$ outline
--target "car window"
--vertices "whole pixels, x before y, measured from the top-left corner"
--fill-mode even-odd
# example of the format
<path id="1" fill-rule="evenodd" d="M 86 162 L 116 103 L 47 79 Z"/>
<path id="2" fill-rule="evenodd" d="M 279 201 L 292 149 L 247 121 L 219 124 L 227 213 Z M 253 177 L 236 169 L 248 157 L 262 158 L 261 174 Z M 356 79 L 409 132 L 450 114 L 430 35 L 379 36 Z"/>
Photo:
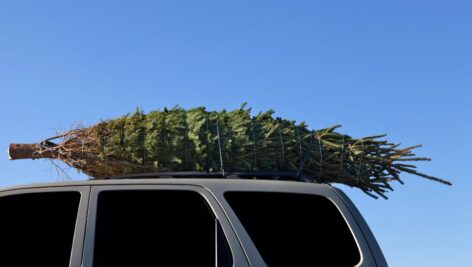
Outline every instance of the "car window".
<path id="1" fill-rule="evenodd" d="M 0 198 L 0 266 L 39 266 L 64 267 L 69 266 L 72 245 L 80 197 L 80 192 L 49 192 L 47 193 L 33 193 L 5 196 Z"/>
<path id="2" fill-rule="evenodd" d="M 218 260 L 220 266 L 232 266 L 232 258 L 225 238 L 218 243 L 218 258 L 216 241 L 224 236 L 215 217 L 204 198 L 198 192 L 173 190 L 125 190 L 121 191 L 103 191 L 99 193 L 98 200 L 93 267 L 115 266 L 215 266 Z"/>
<path id="3" fill-rule="evenodd" d="M 245 228 L 256 247 L 266 263 L 271 266 L 354 266 L 360 262 L 360 254 L 353 236 L 346 222 L 334 204 L 326 198 L 321 196 L 305 194 L 262 192 L 227 192 L 223 195 Z"/>

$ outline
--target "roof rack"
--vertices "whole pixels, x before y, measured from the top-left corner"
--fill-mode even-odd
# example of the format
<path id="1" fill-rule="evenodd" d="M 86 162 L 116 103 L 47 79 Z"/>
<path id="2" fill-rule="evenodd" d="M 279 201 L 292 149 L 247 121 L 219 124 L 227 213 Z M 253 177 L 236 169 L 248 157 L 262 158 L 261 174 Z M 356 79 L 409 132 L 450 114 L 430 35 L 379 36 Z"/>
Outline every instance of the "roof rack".
<path id="1" fill-rule="evenodd" d="M 146 173 L 128 174 L 116 176 L 106 177 L 102 179 L 116 180 L 117 179 L 143 179 L 166 178 L 195 178 L 218 179 L 253 179 L 274 180 L 297 181 L 309 182 L 313 182 L 316 180 L 311 177 L 304 175 L 299 175 L 295 172 L 223 172 L 225 173 L 219 172 L 149 172 L 151 173 Z"/>

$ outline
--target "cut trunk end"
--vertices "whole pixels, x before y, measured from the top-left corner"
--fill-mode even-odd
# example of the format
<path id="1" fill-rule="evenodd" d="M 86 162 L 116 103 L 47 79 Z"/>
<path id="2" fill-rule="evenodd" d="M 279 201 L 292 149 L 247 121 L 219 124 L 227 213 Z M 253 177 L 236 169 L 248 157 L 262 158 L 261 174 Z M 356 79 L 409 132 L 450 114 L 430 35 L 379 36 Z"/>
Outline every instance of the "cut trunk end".
<path id="1" fill-rule="evenodd" d="M 38 144 L 10 144 L 9 147 L 8 152 L 9 158 L 10 160 L 25 159 L 51 158 L 55 157 L 51 151 L 46 151 L 40 152 L 40 148 Z"/>

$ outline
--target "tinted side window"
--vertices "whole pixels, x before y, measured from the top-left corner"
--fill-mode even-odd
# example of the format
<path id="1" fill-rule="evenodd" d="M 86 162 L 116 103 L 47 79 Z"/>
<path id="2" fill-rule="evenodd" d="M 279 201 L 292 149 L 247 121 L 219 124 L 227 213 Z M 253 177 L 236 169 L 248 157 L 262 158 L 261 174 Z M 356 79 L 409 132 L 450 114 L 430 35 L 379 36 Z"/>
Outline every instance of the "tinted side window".
<path id="1" fill-rule="evenodd" d="M 216 221 L 214 216 L 207 204 L 200 194 L 190 191 L 146 190 L 131 190 L 129 191 L 104 191 L 99 194 L 98 203 L 94 253 L 94 267 L 115 266 L 215 266 L 216 258 Z"/>
<path id="2" fill-rule="evenodd" d="M 224 196 L 247 231 L 266 263 L 271 266 L 353 266 L 360 262 L 360 254 L 352 234 L 341 214 L 332 202 L 325 198 L 320 196 L 304 194 L 262 192 L 227 192 Z"/>
<path id="3" fill-rule="evenodd" d="M 0 266 L 57 266 L 65 267 L 69 265 L 74 232 L 80 197 L 80 193 L 76 192 L 52 192 L 48 193 L 35 193 L 5 196 L 0 198 Z"/>

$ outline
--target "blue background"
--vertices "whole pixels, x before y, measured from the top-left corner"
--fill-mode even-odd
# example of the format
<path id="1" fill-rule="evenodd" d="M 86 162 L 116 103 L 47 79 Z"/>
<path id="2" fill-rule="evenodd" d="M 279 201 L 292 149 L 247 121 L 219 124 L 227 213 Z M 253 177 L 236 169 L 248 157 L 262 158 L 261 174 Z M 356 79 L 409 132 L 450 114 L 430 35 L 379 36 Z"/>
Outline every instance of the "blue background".
<path id="1" fill-rule="evenodd" d="M 391 266 L 471 266 L 472 236 L 471 179 L 469 170 L 472 158 L 472 107 L 472 5 L 469 1 L 90 1 L 0 1 L 0 150 L 6 151 L 9 143 L 34 142 L 80 125 L 91 125 L 99 120 L 116 117 L 142 107 L 145 111 L 177 105 L 187 108 L 205 105 L 209 110 L 234 109 L 246 100 L 255 112 L 273 108 L 278 116 L 304 121 L 313 129 L 340 123 L 342 132 L 358 137 L 388 132 L 388 139 L 405 145 L 424 144 L 417 151 L 418 155 L 432 157 L 434 161 L 418 164 L 421 171 L 452 180 L 454 185 L 449 187 L 414 176 L 404 175 L 405 186 L 396 185 L 388 200 L 374 200 L 357 190 L 340 186 L 355 202 L 371 227 Z M 0 159 L 0 186 L 61 180 L 48 160 L 9 161 L 5 154 Z M 72 169 L 66 171 L 74 179 L 86 178 Z"/>

